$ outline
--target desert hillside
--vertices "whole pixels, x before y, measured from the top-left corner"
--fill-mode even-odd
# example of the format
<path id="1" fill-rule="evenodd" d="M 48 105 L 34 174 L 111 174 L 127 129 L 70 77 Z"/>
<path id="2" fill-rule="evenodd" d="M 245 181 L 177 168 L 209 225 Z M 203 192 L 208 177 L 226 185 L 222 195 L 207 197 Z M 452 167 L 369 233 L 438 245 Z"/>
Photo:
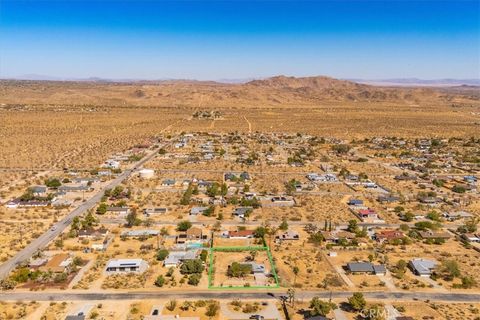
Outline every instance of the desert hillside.
<path id="1" fill-rule="evenodd" d="M 476 88 L 465 87 L 436 89 L 430 88 L 411 88 L 377 87 L 324 77 L 295 78 L 279 76 L 263 80 L 257 80 L 242 84 L 227 84 L 211 82 L 178 81 L 127 83 L 26 81 L 0 81 L 0 167 L 35 167 L 39 166 L 70 167 L 82 167 L 97 163 L 113 152 L 120 151 L 163 132 L 255 132 L 306 133 L 320 136 L 350 139 L 377 136 L 430 137 L 476 136 L 480 129 L 480 102 Z M 210 117 L 212 110 L 217 116 Z"/>
<path id="2" fill-rule="evenodd" d="M 455 103 L 478 103 L 478 98 L 470 95 L 476 89 L 454 91 L 426 88 L 406 88 L 378 87 L 325 77 L 309 77 L 301 78 L 279 76 L 261 80 L 256 80 L 242 84 L 230 84 L 211 82 L 189 81 L 139 82 L 132 83 L 90 82 L 15 81 L 0 81 L 0 103 L 11 104 L 19 103 L 38 104 L 104 105 L 115 106 L 136 105 L 140 106 L 185 107 L 273 107 L 278 106 L 285 107 L 308 106 L 315 107 L 328 102 L 363 103 L 393 103 L 403 105 L 426 103 L 450 104 Z"/>

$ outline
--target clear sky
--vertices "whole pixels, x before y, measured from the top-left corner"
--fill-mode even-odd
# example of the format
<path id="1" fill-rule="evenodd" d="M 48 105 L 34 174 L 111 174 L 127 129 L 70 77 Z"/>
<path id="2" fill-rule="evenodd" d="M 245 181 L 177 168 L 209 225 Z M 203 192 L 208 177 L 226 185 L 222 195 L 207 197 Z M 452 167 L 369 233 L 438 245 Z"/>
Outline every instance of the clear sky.
<path id="1" fill-rule="evenodd" d="M 113 0 L 95 1 L 40 1 L 0 0 L 0 78 L 35 74 L 62 77 L 88 77 L 154 79 L 169 78 L 208 79 L 238 79 L 269 76 L 281 74 L 298 76 L 325 75 L 342 78 L 356 78 L 371 79 L 416 77 L 426 79 L 451 78 L 480 78 L 480 0 L 432 1 L 377 1 L 345 1 L 245 1 L 241 0 L 219 1 L 153 1 L 117 1 Z"/>

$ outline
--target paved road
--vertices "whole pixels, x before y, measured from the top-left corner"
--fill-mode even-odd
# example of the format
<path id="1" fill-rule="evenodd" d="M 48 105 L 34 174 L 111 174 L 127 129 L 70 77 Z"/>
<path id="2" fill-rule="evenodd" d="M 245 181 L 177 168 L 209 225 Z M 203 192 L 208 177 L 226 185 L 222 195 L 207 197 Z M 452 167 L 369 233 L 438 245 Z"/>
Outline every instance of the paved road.
<path id="1" fill-rule="evenodd" d="M 219 300 L 224 299 L 228 300 L 239 299 L 267 299 L 278 298 L 282 295 L 286 295 L 285 290 L 259 291 L 255 291 L 246 289 L 241 291 L 235 290 L 201 290 L 183 291 L 169 290 L 146 292 L 74 292 L 70 291 L 42 292 L 18 291 L 0 292 L 0 301 L 80 301 L 103 300 L 132 300 L 155 299 L 215 299 Z M 418 300 L 422 301 L 427 300 L 449 302 L 476 302 L 480 301 L 480 293 L 448 293 L 404 292 L 362 292 L 367 300 L 406 301 Z M 312 291 L 301 291 L 296 293 L 296 299 L 303 300 L 311 299 L 316 296 L 325 299 L 334 298 L 345 299 L 351 296 L 356 291 L 349 290 L 338 292 Z"/>
<path id="2" fill-rule="evenodd" d="M 123 182 L 127 178 L 129 177 L 131 173 L 155 156 L 160 148 L 158 148 L 133 165 L 132 168 L 126 170 L 119 175 L 106 186 L 98 191 L 96 194 L 73 210 L 65 217 L 54 225 L 54 227 L 48 230 L 38 238 L 34 240 L 26 247 L 0 266 L 0 279 L 4 279 L 16 266 L 29 259 L 37 252 L 46 246 L 51 241 L 63 232 L 68 227 L 75 217 L 79 216 L 95 206 L 101 199 L 105 190 L 114 188 Z"/>
<path id="3" fill-rule="evenodd" d="M 357 224 L 361 227 L 395 228 L 399 228 L 401 224 L 406 224 L 413 228 L 414 222 L 406 223 L 408 222 L 400 223 L 366 223 L 360 222 Z M 264 225 L 267 221 L 221 221 L 222 226 L 248 226 L 255 227 Z M 106 225 L 111 224 L 118 225 L 127 223 L 125 218 L 99 218 L 99 222 Z M 307 222 L 303 221 L 287 221 L 289 226 L 305 226 L 311 224 L 317 225 L 322 229 L 324 225 L 324 221 Z M 161 226 L 175 226 L 182 220 L 163 221 L 157 221 L 153 220 L 151 224 Z M 190 220 L 193 225 L 214 225 L 218 221 L 198 221 Z M 268 221 L 269 226 L 279 226 L 281 222 L 275 221 Z M 462 224 L 449 224 L 444 227 L 456 229 Z M 348 224 L 339 224 L 338 227 L 344 229 L 348 227 Z"/>

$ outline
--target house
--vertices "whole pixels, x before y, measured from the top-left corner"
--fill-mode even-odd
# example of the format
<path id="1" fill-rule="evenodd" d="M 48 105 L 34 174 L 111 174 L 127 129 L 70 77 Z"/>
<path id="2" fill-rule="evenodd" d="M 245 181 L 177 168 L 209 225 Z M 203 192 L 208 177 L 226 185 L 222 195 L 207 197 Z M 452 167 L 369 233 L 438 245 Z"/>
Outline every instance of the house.
<path id="1" fill-rule="evenodd" d="M 426 277 L 430 276 L 433 269 L 437 266 L 437 262 L 436 261 L 417 258 L 410 261 L 409 262 L 409 266 L 413 272 L 417 275 Z"/>
<path id="2" fill-rule="evenodd" d="M 362 273 L 372 274 L 379 275 L 385 275 L 386 273 L 386 269 L 384 265 L 373 265 L 372 263 L 368 262 L 351 262 L 347 264 L 347 270 L 353 274 Z"/>
<path id="3" fill-rule="evenodd" d="M 463 179 L 466 183 L 471 184 L 476 184 L 478 180 L 476 176 L 471 175 L 469 176 L 464 176 Z"/>
<path id="4" fill-rule="evenodd" d="M 461 238 L 468 242 L 471 242 L 480 243 L 480 233 L 478 234 L 470 233 L 469 233 L 462 234 Z"/>
<path id="5" fill-rule="evenodd" d="M 335 174 L 329 173 L 320 175 L 316 173 L 310 173 L 306 175 L 307 179 L 313 182 L 337 182 L 338 180 L 337 176 Z"/>
<path id="6" fill-rule="evenodd" d="M 358 210 L 357 215 L 358 215 L 360 219 L 378 219 L 378 214 L 373 209 L 369 208 L 365 209 L 362 209 Z"/>
<path id="7" fill-rule="evenodd" d="M 178 233 L 175 237 L 175 243 L 178 244 L 185 244 L 187 240 L 187 237 L 186 232 L 182 232 Z"/>
<path id="8" fill-rule="evenodd" d="M 364 188 L 372 188 L 374 189 L 378 187 L 378 186 L 375 182 L 369 181 L 364 182 L 360 183 L 362 184 Z"/>
<path id="9" fill-rule="evenodd" d="M 105 251 L 108 247 L 110 243 L 111 238 L 110 240 L 108 237 L 105 237 L 102 241 L 98 242 L 96 242 L 92 243 L 90 248 L 94 251 Z"/>
<path id="10" fill-rule="evenodd" d="M 67 193 L 68 192 L 86 192 L 94 189 L 85 184 L 81 184 L 73 185 L 75 184 L 70 184 L 68 185 L 63 185 L 58 188 L 58 191 Z"/>
<path id="11" fill-rule="evenodd" d="M 346 175 L 345 178 L 346 180 L 351 182 L 355 182 L 360 180 L 360 177 L 358 175 L 348 174 L 350 175 Z"/>
<path id="12" fill-rule="evenodd" d="M 270 196 L 270 201 L 268 201 L 264 204 L 263 202 L 262 205 L 268 206 L 283 207 L 291 207 L 295 205 L 295 201 L 293 197 L 289 196 L 272 196 L 271 198 Z"/>
<path id="13" fill-rule="evenodd" d="M 148 217 L 152 215 L 160 214 L 159 215 L 165 214 L 168 212 L 168 208 L 164 207 L 157 207 L 155 208 L 146 208 L 143 210 L 143 214 Z"/>
<path id="14" fill-rule="evenodd" d="M 402 231 L 396 230 L 381 230 L 377 232 L 376 232 L 374 236 L 375 240 L 382 243 L 383 242 L 390 242 L 388 241 L 403 239 L 404 235 Z"/>
<path id="15" fill-rule="evenodd" d="M 190 211 L 189 215 L 196 215 L 201 214 L 209 208 L 207 207 L 193 207 Z"/>
<path id="16" fill-rule="evenodd" d="M 120 162 L 119 162 L 115 160 L 107 160 L 102 166 L 102 167 L 112 169 L 119 169 L 120 167 Z"/>
<path id="17" fill-rule="evenodd" d="M 421 197 L 418 199 L 420 203 L 426 204 L 427 205 L 434 206 L 440 203 L 442 200 L 436 197 L 424 196 L 426 197 Z"/>
<path id="18" fill-rule="evenodd" d="M 63 254 L 57 254 L 52 257 L 47 263 L 39 268 L 40 271 L 44 272 L 48 272 L 50 271 L 56 273 L 62 273 L 68 271 L 73 261 L 69 254 L 61 253 Z"/>
<path id="19" fill-rule="evenodd" d="M 121 233 L 121 237 L 131 237 L 135 238 L 136 237 L 145 237 L 156 236 L 160 234 L 159 230 L 150 229 L 146 229 L 144 230 L 130 230 L 124 231 Z"/>
<path id="20" fill-rule="evenodd" d="M 363 206 L 363 200 L 357 199 L 350 199 L 347 204 L 350 206 Z"/>
<path id="21" fill-rule="evenodd" d="M 244 194 L 244 198 L 247 200 L 252 200 L 256 198 L 257 194 L 253 192 L 245 192 Z"/>
<path id="22" fill-rule="evenodd" d="M 199 190 L 206 191 L 207 189 L 208 188 L 212 186 L 214 182 L 201 180 L 197 182 L 197 186 Z"/>
<path id="23" fill-rule="evenodd" d="M 395 180 L 400 181 L 413 181 L 417 180 L 417 177 L 413 175 L 403 174 L 402 175 L 398 175 L 394 177 Z"/>
<path id="24" fill-rule="evenodd" d="M 298 232 L 292 230 L 288 230 L 283 233 L 279 235 L 276 236 L 276 240 L 281 240 L 279 241 L 288 240 L 300 240 Z"/>
<path id="25" fill-rule="evenodd" d="M 454 212 L 445 212 L 442 214 L 444 218 L 445 218 L 450 221 L 453 221 L 463 219 L 467 219 L 473 217 L 473 215 L 465 211 L 458 211 Z"/>
<path id="26" fill-rule="evenodd" d="M 38 186 L 33 186 L 28 189 L 32 192 L 32 193 L 34 196 L 43 197 L 41 196 L 46 196 L 47 192 L 47 187 L 43 185 L 36 185 Z"/>
<path id="27" fill-rule="evenodd" d="M 187 251 L 176 251 L 170 252 L 166 259 L 164 261 L 164 266 L 167 267 L 176 267 L 181 263 L 188 260 L 193 260 L 197 259 L 198 254 L 198 250 L 191 250 Z"/>
<path id="28" fill-rule="evenodd" d="M 105 271 L 107 274 L 124 273 L 142 273 L 146 271 L 148 267 L 147 262 L 141 259 L 112 259 L 108 261 Z"/>
<path id="29" fill-rule="evenodd" d="M 72 203 L 72 201 L 67 199 L 57 199 L 53 201 L 52 200 L 51 205 L 54 207 L 69 207 Z"/>
<path id="30" fill-rule="evenodd" d="M 223 196 L 215 196 L 214 198 L 210 198 L 209 200 L 209 204 L 213 205 L 222 206 L 226 206 L 227 202 Z"/>
<path id="31" fill-rule="evenodd" d="M 166 179 L 162 181 L 161 186 L 166 187 L 171 187 L 175 186 L 176 182 L 174 179 Z"/>
<path id="32" fill-rule="evenodd" d="M 186 239 L 189 240 L 202 240 L 203 238 L 203 236 L 202 229 L 194 227 L 190 227 L 186 232 Z"/>
<path id="33" fill-rule="evenodd" d="M 82 240 L 85 239 L 99 238 L 103 238 L 108 235 L 109 231 L 107 229 L 103 228 L 96 229 L 90 228 L 88 229 L 83 229 L 78 231 L 78 239 Z"/>
<path id="34" fill-rule="evenodd" d="M 199 194 L 191 197 L 191 201 L 195 202 L 196 203 L 206 205 L 210 204 L 210 200 L 211 200 L 210 196 L 209 196 L 205 194 Z"/>
<path id="35" fill-rule="evenodd" d="M 427 231 L 420 231 L 418 232 L 422 239 L 444 239 L 446 240 L 451 238 L 451 235 L 447 232 L 437 232 L 429 230 Z"/>
<path id="36" fill-rule="evenodd" d="M 79 184 L 91 184 L 100 181 L 100 179 L 96 177 L 78 177 L 73 179 L 73 182 Z"/>
<path id="37" fill-rule="evenodd" d="M 229 173 L 225 173 L 224 178 L 225 181 L 233 181 L 242 180 L 240 181 L 250 180 L 250 176 L 247 172 L 243 172 L 239 174 L 238 173 L 228 172 Z"/>
<path id="38" fill-rule="evenodd" d="M 233 215 L 243 219 L 246 216 L 253 211 L 253 207 L 238 207 L 234 209 L 233 214 Z"/>
<path id="39" fill-rule="evenodd" d="M 38 201 L 36 200 L 22 201 L 19 199 L 13 199 L 4 205 L 8 208 L 22 208 L 41 207 L 45 207 L 49 205 L 51 203 L 48 201 Z"/>
<path id="40" fill-rule="evenodd" d="M 20 200 L 16 199 L 12 199 L 14 200 L 11 200 L 5 203 L 5 207 L 8 208 L 17 208 L 19 206 Z"/>
<path id="41" fill-rule="evenodd" d="M 254 231 L 252 230 L 240 230 L 236 231 L 229 231 L 228 234 L 228 238 L 233 239 L 242 239 L 253 238 L 254 236 Z"/>
<path id="42" fill-rule="evenodd" d="M 124 216 L 128 215 L 130 212 L 130 208 L 128 207 L 107 207 L 106 211 L 109 212 L 114 213 L 119 215 Z"/>
<path id="43" fill-rule="evenodd" d="M 266 273 L 266 269 L 264 264 L 260 264 L 255 262 L 241 262 L 240 265 L 244 266 L 246 265 L 251 266 L 251 273 L 256 274 L 264 274 Z"/>

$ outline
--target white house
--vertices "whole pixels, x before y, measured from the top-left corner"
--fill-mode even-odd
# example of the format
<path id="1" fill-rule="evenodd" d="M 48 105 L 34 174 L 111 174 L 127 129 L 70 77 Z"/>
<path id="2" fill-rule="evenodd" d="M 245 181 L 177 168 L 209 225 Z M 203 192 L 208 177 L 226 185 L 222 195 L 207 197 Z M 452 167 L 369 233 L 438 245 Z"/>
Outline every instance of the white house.
<path id="1" fill-rule="evenodd" d="M 112 259 L 108 261 L 105 271 L 107 274 L 124 273 L 141 273 L 145 272 L 148 268 L 148 263 L 142 259 Z"/>

